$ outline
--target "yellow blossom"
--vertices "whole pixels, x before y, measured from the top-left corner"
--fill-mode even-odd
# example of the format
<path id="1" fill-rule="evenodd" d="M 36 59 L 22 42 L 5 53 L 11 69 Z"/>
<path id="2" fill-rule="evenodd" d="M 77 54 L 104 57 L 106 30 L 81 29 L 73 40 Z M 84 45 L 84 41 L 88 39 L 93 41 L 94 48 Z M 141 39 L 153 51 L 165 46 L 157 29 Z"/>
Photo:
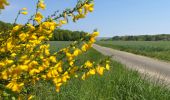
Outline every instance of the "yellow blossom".
<path id="1" fill-rule="evenodd" d="M 104 69 L 106 68 L 99 66 L 96 68 L 96 70 L 99 75 L 103 75 Z"/>
<path id="2" fill-rule="evenodd" d="M 45 2 L 40 1 L 38 4 L 38 7 L 44 10 L 46 7 L 47 6 L 43 3 Z"/>
<path id="3" fill-rule="evenodd" d="M 92 75 L 94 75 L 96 73 L 95 69 L 90 69 L 89 73 Z"/>
<path id="4" fill-rule="evenodd" d="M 106 64 L 106 69 L 109 70 L 110 70 L 110 65 L 108 64 Z"/>
<path id="5" fill-rule="evenodd" d="M 93 65 L 94 64 L 89 61 L 86 61 L 85 64 L 85 68 L 91 68 Z"/>
<path id="6" fill-rule="evenodd" d="M 26 15 L 29 13 L 27 11 L 23 11 L 22 13 L 21 11 L 21 14 Z"/>
<path id="7" fill-rule="evenodd" d="M 22 8 L 22 10 L 27 10 L 27 8 Z"/>
<path id="8" fill-rule="evenodd" d="M 35 16 L 34 20 L 35 20 L 39 23 L 42 21 L 43 17 L 43 16 L 39 11 Z"/>

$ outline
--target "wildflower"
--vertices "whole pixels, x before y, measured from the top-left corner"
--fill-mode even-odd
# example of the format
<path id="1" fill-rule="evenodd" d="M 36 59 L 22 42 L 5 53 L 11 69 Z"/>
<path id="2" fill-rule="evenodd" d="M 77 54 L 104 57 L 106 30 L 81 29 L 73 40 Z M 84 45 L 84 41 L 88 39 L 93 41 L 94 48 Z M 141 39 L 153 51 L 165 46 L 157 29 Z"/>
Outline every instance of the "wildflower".
<path id="1" fill-rule="evenodd" d="M 38 4 L 38 8 L 41 8 L 43 11 L 46 7 L 46 6 L 43 1 L 40 1 Z"/>
<path id="2" fill-rule="evenodd" d="M 9 83 L 6 87 L 10 89 L 15 92 L 20 92 L 24 84 L 25 83 L 21 83 L 19 84 L 15 82 L 17 81 L 13 81 Z"/>
<path id="3" fill-rule="evenodd" d="M 35 27 L 31 24 L 27 24 L 28 28 L 29 26 L 30 31 L 34 31 L 35 29 Z"/>
<path id="4" fill-rule="evenodd" d="M 27 8 L 22 8 L 22 10 L 27 10 Z"/>
<path id="5" fill-rule="evenodd" d="M 28 14 L 27 9 L 28 8 L 22 8 L 21 13 L 21 14 L 26 15 Z"/>
<path id="6" fill-rule="evenodd" d="M 96 70 L 99 75 L 103 75 L 104 69 L 106 68 L 99 66 L 96 68 Z"/>
<path id="7" fill-rule="evenodd" d="M 4 62 L 0 62 L 0 68 L 5 66 L 5 63 Z"/>
<path id="8" fill-rule="evenodd" d="M 56 57 L 54 56 L 50 56 L 50 61 L 54 63 L 58 62 L 56 61 Z"/>
<path id="9" fill-rule="evenodd" d="M 24 33 L 21 33 L 19 36 L 19 37 L 21 40 L 22 41 L 26 41 L 26 38 L 28 35 Z"/>
<path id="10" fill-rule="evenodd" d="M 35 97 L 32 95 L 30 95 L 28 99 L 29 100 L 31 100 Z"/>
<path id="11" fill-rule="evenodd" d="M 93 12 L 94 8 L 94 4 L 86 4 L 84 5 L 85 11 L 85 15 L 89 10 L 89 12 Z"/>
<path id="12" fill-rule="evenodd" d="M 73 53 L 74 56 L 78 56 L 81 52 L 81 50 L 80 49 L 76 49 Z"/>
<path id="13" fill-rule="evenodd" d="M 109 70 L 110 70 L 110 65 L 108 64 L 106 64 L 106 69 Z"/>
<path id="14" fill-rule="evenodd" d="M 18 66 L 20 70 L 27 71 L 28 71 L 28 66 L 26 65 L 20 65 Z"/>
<path id="15" fill-rule="evenodd" d="M 96 73 L 95 69 L 90 69 L 89 74 L 94 75 Z"/>
<path id="16" fill-rule="evenodd" d="M 26 15 L 29 13 L 27 11 L 23 11 L 22 13 L 21 11 L 21 14 Z"/>
<path id="17" fill-rule="evenodd" d="M 21 27 L 21 25 L 15 25 L 17 26 L 13 27 L 12 31 L 13 33 L 18 31 Z"/>
<path id="18" fill-rule="evenodd" d="M 81 47 L 82 51 L 88 51 L 86 50 L 90 47 L 85 43 L 82 47 L 82 49 Z"/>
<path id="19" fill-rule="evenodd" d="M 39 24 L 43 18 L 42 14 L 39 12 L 35 15 L 34 21 L 35 19 Z"/>
<path id="20" fill-rule="evenodd" d="M 85 80 L 86 78 L 86 74 L 84 73 L 81 78 L 83 79 L 81 80 Z"/>
<path id="21" fill-rule="evenodd" d="M 85 64 L 85 68 L 90 68 L 94 65 L 89 61 L 86 61 Z"/>
<path id="22" fill-rule="evenodd" d="M 2 79 L 7 80 L 8 79 L 8 75 L 6 70 L 2 72 L 1 71 L 1 75 Z"/>

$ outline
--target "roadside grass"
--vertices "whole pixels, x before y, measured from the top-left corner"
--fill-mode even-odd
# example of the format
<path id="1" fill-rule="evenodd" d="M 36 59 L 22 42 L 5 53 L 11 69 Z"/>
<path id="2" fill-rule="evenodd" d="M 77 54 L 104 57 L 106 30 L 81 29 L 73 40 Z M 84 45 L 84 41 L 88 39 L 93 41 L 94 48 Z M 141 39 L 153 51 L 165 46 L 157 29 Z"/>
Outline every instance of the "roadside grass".
<path id="1" fill-rule="evenodd" d="M 102 46 L 108 47 L 116 49 L 123 51 L 125 51 L 133 53 L 142 55 L 151 57 L 162 60 L 169 61 L 170 61 L 170 41 L 99 41 L 95 44 L 98 44 Z"/>
<path id="2" fill-rule="evenodd" d="M 127 69 L 121 64 L 117 62 L 113 61 L 111 63 L 111 70 L 107 72 L 107 70 L 103 76 L 96 75 L 88 78 L 88 79 L 84 81 L 79 78 L 71 79 L 67 84 L 63 85 L 60 92 L 56 93 L 54 85 L 51 83 L 42 81 L 35 85 L 34 88 L 34 94 L 36 95 L 35 100 L 170 100 L 170 90 L 165 87 L 163 86 L 165 85 L 160 85 L 148 82 L 150 81 L 148 80 L 143 80 L 140 76 L 137 71 L 132 71 Z M 79 63 L 80 64 L 87 60 L 91 60 L 98 61 L 103 58 L 105 57 L 100 53 L 93 49 L 90 49 L 89 51 L 84 54 L 80 56 L 81 61 L 77 63 Z M 71 42 L 52 42 L 49 44 L 53 45 L 52 48 L 53 49 L 59 48 L 60 46 L 65 47 L 62 45 L 67 45 Z"/>

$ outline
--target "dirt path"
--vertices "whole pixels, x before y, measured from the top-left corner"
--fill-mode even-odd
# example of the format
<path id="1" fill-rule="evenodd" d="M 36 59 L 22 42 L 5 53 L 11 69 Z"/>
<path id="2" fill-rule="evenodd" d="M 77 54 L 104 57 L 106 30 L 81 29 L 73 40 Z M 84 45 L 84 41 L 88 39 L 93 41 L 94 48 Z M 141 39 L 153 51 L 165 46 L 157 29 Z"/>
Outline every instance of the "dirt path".
<path id="1" fill-rule="evenodd" d="M 126 52 L 115 50 L 110 48 L 104 47 L 94 44 L 93 47 L 95 49 L 105 55 L 112 56 L 112 60 L 113 59 L 125 65 L 129 68 L 139 71 L 141 73 L 143 73 L 160 80 L 165 81 L 169 83 L 170 83 L 170 63 L 165 62 L 157 60 L 147 57 L 134 54 Z"/>

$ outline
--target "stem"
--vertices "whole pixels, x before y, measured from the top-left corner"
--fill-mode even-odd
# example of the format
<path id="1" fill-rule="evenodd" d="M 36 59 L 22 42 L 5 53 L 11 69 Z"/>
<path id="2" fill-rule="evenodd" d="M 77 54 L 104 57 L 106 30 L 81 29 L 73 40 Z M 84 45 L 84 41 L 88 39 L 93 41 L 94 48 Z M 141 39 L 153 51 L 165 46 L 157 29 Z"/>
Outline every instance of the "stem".
<path id="1" fill-rule="evenodd" d="M 15 25 L 17 21 L 21 11 L 19 9 L 19 11 L 14 21 L 13 26 Z"/>
<path id="2" fill-rule="evenodd" d="M 36 11 L 34 16 L 38 13 L 39 7 L 38 9 L 38 5 L 40 1 L 41 0 L 38 0 L 37 4 L 36 5 Z M 33 25 L 34 27 L 36 23 L 34 19 L 33 21 Z"/>

